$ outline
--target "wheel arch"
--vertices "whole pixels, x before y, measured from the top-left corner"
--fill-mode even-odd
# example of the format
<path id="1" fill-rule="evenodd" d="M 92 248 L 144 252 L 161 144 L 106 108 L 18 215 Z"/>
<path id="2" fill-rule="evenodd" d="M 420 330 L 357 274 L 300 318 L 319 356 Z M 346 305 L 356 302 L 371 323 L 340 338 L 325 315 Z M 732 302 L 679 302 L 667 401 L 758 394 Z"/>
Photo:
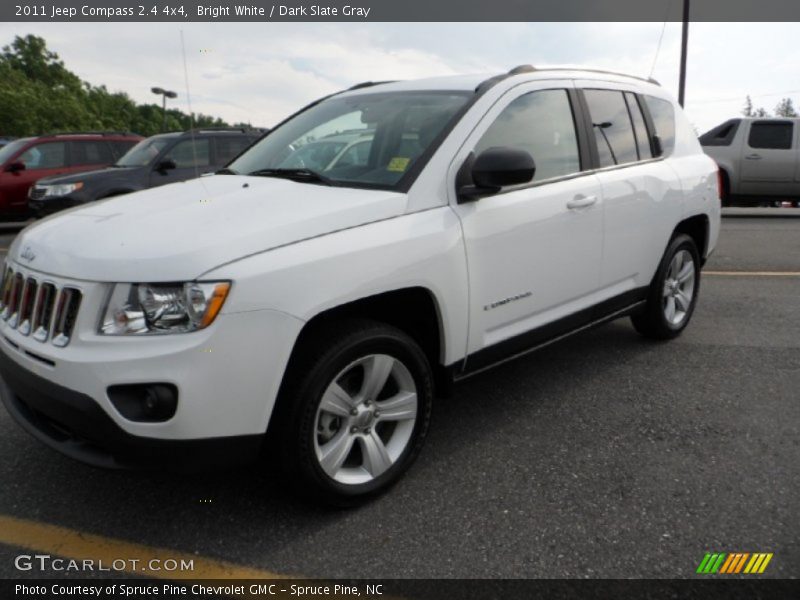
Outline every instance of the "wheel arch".
<path id="1" fill-rule="evenodd" d="M 678 234 L 686 234 L 694 240 L 703 263 L 705 262 L 708 252 L 708 244 L 710 229 L 710 221 L 708 216 L 704 214 L 699 214 L 686 218 L 677 224 L 670 239 Z"/>
<path id="2" fill-rule="evenodd" d="M 416 286 L 387 291 L 344 303 L 321 311 L 305 323 L 296 340 L 289 359 L 289 369 L 302 349 L 320 330 L 333 323 L 346 319 L 367 319 L 388 324 L 403 331 L 418 343 L 426 355 L 433 370 L 437 390 L 447 392 L 449 389 L 447 371 L 444 366 L 445 347 L 446 343 L 441 310 L 434 293 L 428 288 Z"/>

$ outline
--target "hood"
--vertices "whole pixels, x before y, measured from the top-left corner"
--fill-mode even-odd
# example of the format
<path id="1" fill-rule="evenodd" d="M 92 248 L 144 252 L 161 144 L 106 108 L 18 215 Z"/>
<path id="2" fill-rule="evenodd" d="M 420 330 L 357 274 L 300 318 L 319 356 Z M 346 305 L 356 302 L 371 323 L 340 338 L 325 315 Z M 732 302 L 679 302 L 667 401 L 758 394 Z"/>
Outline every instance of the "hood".
<path id="1" fill-rule="evenodd" d="M 85 171 L 47 177 L 38 180 L 36 183 L 46 185 L 63 184 L 79 182 L 90 183 L 98 182 L 116 178 L 127 178 L 133 173 L 137 173 L 147 167 L 122 167 L 118 168 L 110 167 L 89 171 Z"/>
<path id="2" fill-rule="evenodd" d="M 94 281 L 147 282 L 190 280 L 215 267 L 249 255 L 343 229 L 398 216 L 406 212 L 406 195 L 394 192 L 333 187 L 273 178 L 217 175 L 164 186 L 113 198 L 56 214 L 24 229 L 9 250 L 9 256 L 23 266 L 61 277 Z"/>

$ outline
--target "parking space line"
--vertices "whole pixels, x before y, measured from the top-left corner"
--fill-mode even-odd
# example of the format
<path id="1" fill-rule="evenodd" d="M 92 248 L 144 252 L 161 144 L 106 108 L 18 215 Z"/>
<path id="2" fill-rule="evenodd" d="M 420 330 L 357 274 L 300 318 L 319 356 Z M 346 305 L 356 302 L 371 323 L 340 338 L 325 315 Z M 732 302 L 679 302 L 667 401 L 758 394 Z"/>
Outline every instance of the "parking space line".
<path id="1" fill-rule="evenodd" d="M 800 277 L 800 271 L 707 271 L 703 270 L 701 274 L 712 276 L 730 276 L 753 277 Z"/>
<path id="2" fill-rule="evenodd" d="M 162 548 L 158 548 L 81 532 L 59 526 L 35 522 L 0 514 L 0 543 L 77 561 L 92 560 L 96 566 L 101 561 L 103 566 L 107 568 L 124 563 L 126 568 L 112 570 L 146 577 L 172 580 L 179 579 L 287 579 L 288 576 L 188 553 Z M 193 570 L 150 570 L 147 566 L 155 559 L 158 566 L 165 565 L 170 558 L 180 565 L 182 561 L 193 561 Z"/>

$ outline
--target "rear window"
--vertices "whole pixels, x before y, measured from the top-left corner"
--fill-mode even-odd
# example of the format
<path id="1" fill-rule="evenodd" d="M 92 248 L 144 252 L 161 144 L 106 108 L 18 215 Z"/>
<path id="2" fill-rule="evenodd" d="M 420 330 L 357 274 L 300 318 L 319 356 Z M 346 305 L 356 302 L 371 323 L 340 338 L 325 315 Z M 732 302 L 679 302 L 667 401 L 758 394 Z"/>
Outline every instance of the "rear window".
<path id="1" fill-rule="evenodd" d="M 644 98 L 654 124 L 656 132 L 660 139 L 662 148 L 665 156 L 671 154 L 674 149 L 675 143 L 675 115 L 672 103 L 666 100 L 646 95 Z"/>
<path id="2" fill-rule="evenodd" d="M 732 143 L 741 122 L 741 119 L 733 119 L 717 126 L 700 136 L 699 140 L 702 146 L 728 146 Z"/>
<path id="3" fill-rule="evenodd" d="M 792 147 L 793 127 L 793 122 L 754 122 L 751 126 L 748 143 L 751 148 L 772 149 L 789 149 Z"/>
<path id="4" fill-rule="evenodd" d="M 639 158 L 636 138 L 627 104 L 621 91 L 590 89 L 585 89 L 584 93 L 592 121 L 601 167 L 636 162 Z"/>
<path id="5" fill-rule="evenodd" d="M 96 165 L 106 165 L 114 161 L 110 148 L 105 141 L 97 141 L 82 140 L 71 142 L 71 164 L 75 166 Z"/>
<path id="6" fill-rule="evenodd" d="M 253 142 L 253 138 L 245 136 L 233 135 L 215 137 L 216 160 L 216 164 L 221 165 L 225 165 L 239 154 Z"/>

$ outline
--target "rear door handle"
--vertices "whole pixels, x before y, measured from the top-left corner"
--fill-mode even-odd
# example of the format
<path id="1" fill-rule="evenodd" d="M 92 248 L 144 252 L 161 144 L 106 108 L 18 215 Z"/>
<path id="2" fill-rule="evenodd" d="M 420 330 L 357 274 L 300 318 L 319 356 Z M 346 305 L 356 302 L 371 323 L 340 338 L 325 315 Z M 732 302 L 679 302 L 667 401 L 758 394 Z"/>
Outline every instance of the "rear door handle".
<path id="1" fill-rule="evenodd" d="M 597 202 L 597 195 L 584 196 L 586 195 L 579 195 L 568 201 L 566 205 L 568 209 L 578 209 L 585 208 L 591 206 Z"/>
<path id="2" fill-rule="evenodd" d="M 752 154 L 745 157 L 748 160 L 761 160 L 762 158 L 762 156 L 758 154 Z"/>

